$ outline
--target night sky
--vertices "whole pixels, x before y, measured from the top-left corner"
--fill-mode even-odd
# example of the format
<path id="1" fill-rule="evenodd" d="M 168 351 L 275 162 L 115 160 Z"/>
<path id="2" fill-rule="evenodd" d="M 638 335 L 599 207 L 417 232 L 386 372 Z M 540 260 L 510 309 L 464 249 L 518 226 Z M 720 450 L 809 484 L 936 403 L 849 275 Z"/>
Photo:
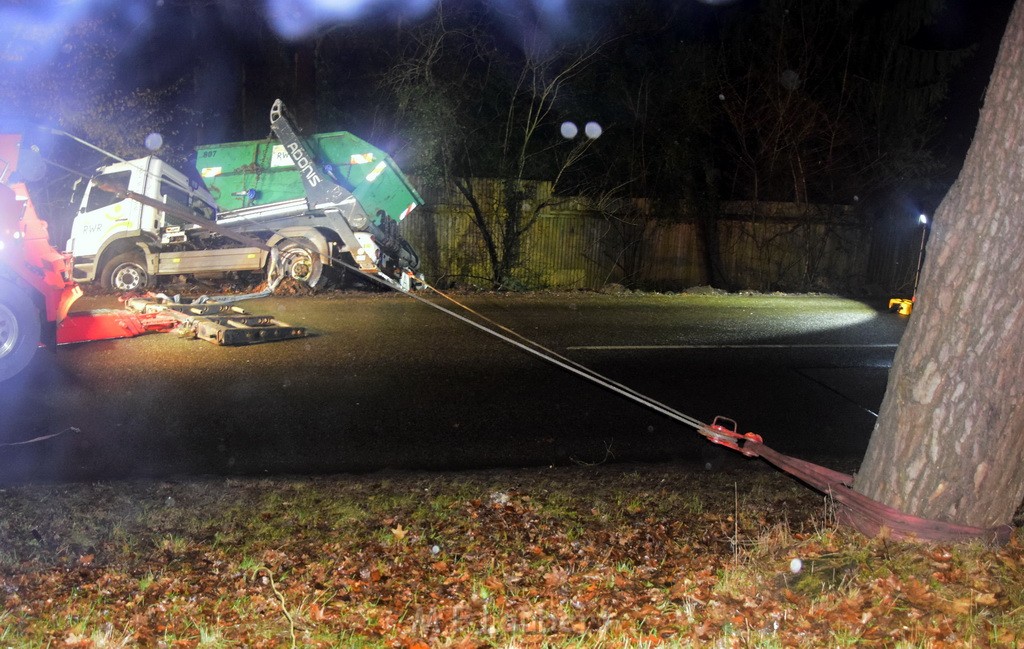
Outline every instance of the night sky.
<path id="1" fill-rule="evenodd" d="M 261 138 L 269 134 L 267 111 L 274 98 L 283 97 L 304 130 L 351 130 L 397 154 L 389 134 L 372 133 L 374 115 L 389 108 L 377 105 L 375 86 L 397 48 L 407 43 L 411 26 L 431 18 L 437 4 L 431 0 L 267 0 L 263 1 L 137 0 L 129 2 L 44 0 L 6 4 L 0 11 L 0 34 L 4 35 L 0 69 L 9 79 L 43 77 L 64 64 L 69 55 L 89 49 L 91 43 L 73 41 L 74 25 L 99 16 L 107 26 L 101 37 L 115 44 L 115 80 L 110 95 L 140 87 L 161 88 L 185 80 L 184 102 L 194 124 L 169 137 L 185 150 L 202 143 Z M 984 91 L 1013 0 L 948 0 L 937 21 L 923 29 L 911 44 L 926 49 L 977 48 L 974 54 L 952 79 L 940 136 L 931 145 L 936 152 L 961 161 L 971 141 Z M 458 0 L 451 5 L 473 4 L 512 55 L 525 38 L 543 48 L 582 42 L 596 34 L 612 34 L 629 44 L 621 50 L 654 67 L 660 63 L 646 51 L 648 43 L 622 30 L 612 17 L 629 4 L 624 0 L 502 0 L 498 1 Z M 718 26 L 730 13 L 754 11 L 758 0 L 656 0 L 651 4 L 666 17 L 667 32 L 687 41 L 715 38 Z M 333 64 L 344 71 L 342 88 L 330 88 L 328 112 L 314 104 L 314 78 L 308 66 L 320 35 L 351 45 Z M 940 186 L 948 186 L 957 170 L 953 164 L 937 179 Z M 37 119 L 38 115 L 11 115 L 0 109 L 0 118 Z M 865 7 L 887 8 L 891 1 L 869 0 Z M 20 92 L 20 85 L 9 83 L 7 92 Z"/>
<path id="2" fill-rule="evenodd" d="M 403 27 L 428 17 L 436 5 L 432 0 L 272 0 L 261 2 L 195 2 L 184 0 L 153 0 L 113 3 L 106 0 L 81 0 L 74 3 L 48 0 L 10 3 L 0 13 L 7 43 L 4 61 L 10 63 L 22 48 L 28 52 L 27 60 L 42 69 L 61 54 L 62 39 L 69 24 L 94 16 L 115 16 L 121 79 L 128 85 L 156 86 L 169 83 L 197 67 L 204 72 L 196 85 L 200 109 L 225 118 L 224 124 L 210 124 L 212 140 L 241 136 L 232 114 L 242 109 L 241 87 L 260 85 L 251 68 L 266 56 L 271 42 L 278 39 L 299 50 L 327 29 L 347 30 L 355 40 L 376 33 L 401 41 Z M 948 0 L 941 18 L 917 37 L 921 46 L 954 47 L 977 45 L 977 53 L 953 81 L 947 113 L 948 127 L 944 135 L 951 152 L 965 152 L 1012 0 L 991 0 L 982 4 L 971 0 Z M 576 2 L 569 0 L 501 0 L 487 3 L 489 20 L 495 30 L 516 41 L 525 33 L 555 45 L 585 39 L 598 30 L 615 29 L 602 18 L 618 1 Z M 660 3 L 681 37 L 693 38 L 709 32 L 723 12 L 747 10 L 757 3 L 753 0 L 670 0 Z M 372 61 L 362 60 L 351 62 L 357 68 L 372 67 Z M 245 79 L 240 72 L 247 62 L 250 67 Z M 891 3 L 874 1 L 882 7 Z"/>

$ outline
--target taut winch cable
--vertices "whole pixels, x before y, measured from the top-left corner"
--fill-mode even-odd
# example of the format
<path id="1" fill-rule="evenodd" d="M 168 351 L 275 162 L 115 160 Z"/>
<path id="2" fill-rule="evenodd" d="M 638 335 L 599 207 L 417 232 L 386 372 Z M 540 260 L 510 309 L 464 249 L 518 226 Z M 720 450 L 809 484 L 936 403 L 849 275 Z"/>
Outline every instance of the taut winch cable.
<path id="1" fill-rule="evenodd" d="M 386 277 L 371 275 L 364 275 L 379 283 L 409 296 L 418 301 L 457 319 L 524 351 L 610 390 L 681 423 L 701 431 L 707 429 L 708 425 L 695 418 L 677 410 L 595 371 L 554 351 L 491 319 L 424 281 L 417 279 L 424 287 L 479 319 L 478 321 L 463 315 L 438 303 L 424 298 L 413 291 L 405 291 L 397 284 Z M 358 273 L 359 269 L 346 263 L 342 260 L 332 259 L 333 264 L 341 265 Z"/>

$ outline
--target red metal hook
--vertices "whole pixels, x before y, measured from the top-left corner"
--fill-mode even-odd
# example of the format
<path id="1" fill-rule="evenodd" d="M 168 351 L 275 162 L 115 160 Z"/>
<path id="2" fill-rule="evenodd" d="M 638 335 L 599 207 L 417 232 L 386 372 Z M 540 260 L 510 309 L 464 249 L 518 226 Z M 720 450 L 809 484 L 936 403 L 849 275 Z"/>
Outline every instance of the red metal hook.
<path id="1" fill-rule="evenodd" d="M 739 452 L 748 457 L 755 457 L 757 453 L 745 451 L 739 442 L 753 441 L 759 443 L 764 443 L 761 436 L 751 432 L 744 434 L 738 433 L 738 425 L 736 421 L 722 416 L 716 416 L 710 425 L 697 430 L 711 442 L 724 446 Z"/>

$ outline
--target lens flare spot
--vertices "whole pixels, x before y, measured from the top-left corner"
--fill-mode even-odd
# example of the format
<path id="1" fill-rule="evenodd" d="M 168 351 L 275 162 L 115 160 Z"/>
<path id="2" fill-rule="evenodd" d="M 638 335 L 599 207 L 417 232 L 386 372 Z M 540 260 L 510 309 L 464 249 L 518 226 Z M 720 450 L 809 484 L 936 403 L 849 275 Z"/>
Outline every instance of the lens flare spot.
<path id="1" fill-rule="evenodd" d="M 156 152 L 163 146 L 163 139 L 161 134 L 154 132 L 147 135 L 144 142 L 145 146 L 149 151 Z"/>
<path id="2" fill-rule="evenodd" d="M 436 0 L 267 0 L 268 17 L 272 25 L 281 36 L 290 39 L 295 39 L 307 37 L 321 26 L 337 22 L 352 23 L 358 20 L 376 15 L 385 15 L 396 10 L 402 16 L 415 18 L 424 15 L 436 6 Z"/>
<path id="3" fill-rule="evenodd" d="M 797 90 L 801 84 L 800 76 L 795 70 L 787 69 L 780 74 L 780 82 L 782 86 L 791 91 Z"/>

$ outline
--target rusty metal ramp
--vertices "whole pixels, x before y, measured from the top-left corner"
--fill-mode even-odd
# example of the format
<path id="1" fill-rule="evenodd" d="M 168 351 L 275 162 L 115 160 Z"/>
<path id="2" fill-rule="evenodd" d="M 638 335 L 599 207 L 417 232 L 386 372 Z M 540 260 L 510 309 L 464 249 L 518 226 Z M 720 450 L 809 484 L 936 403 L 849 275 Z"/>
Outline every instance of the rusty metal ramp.
<path id="1" fill-rule="evenodd" d="M 308 335 L 305 328 L 294 326 L 278 320 L 273 316 L 252 314 L 237 306 L 212 303 L 189 304 L 170 301 L 163 298 L 140 297 L 129 299 L 126 303 L 128 309 L 144 314 L 162 313 L 174 317 L 179 323 L 174 331 L 184 337 L 195 337 L 220 345 L 230 346 L 256 344 L 303 337 Z"/>
<path id="2" fill-rule="evenodd" d="M 235 315 L 194 316 L 185 321 L 184 326 L 190 328 L 198 338 L 222 345 L 237 345 L 254 344 L 303 337 L 307 336 L 305 328 L 293 326 L 277 320 L 271 316 L 263 315 L 236 314 Z"/>

